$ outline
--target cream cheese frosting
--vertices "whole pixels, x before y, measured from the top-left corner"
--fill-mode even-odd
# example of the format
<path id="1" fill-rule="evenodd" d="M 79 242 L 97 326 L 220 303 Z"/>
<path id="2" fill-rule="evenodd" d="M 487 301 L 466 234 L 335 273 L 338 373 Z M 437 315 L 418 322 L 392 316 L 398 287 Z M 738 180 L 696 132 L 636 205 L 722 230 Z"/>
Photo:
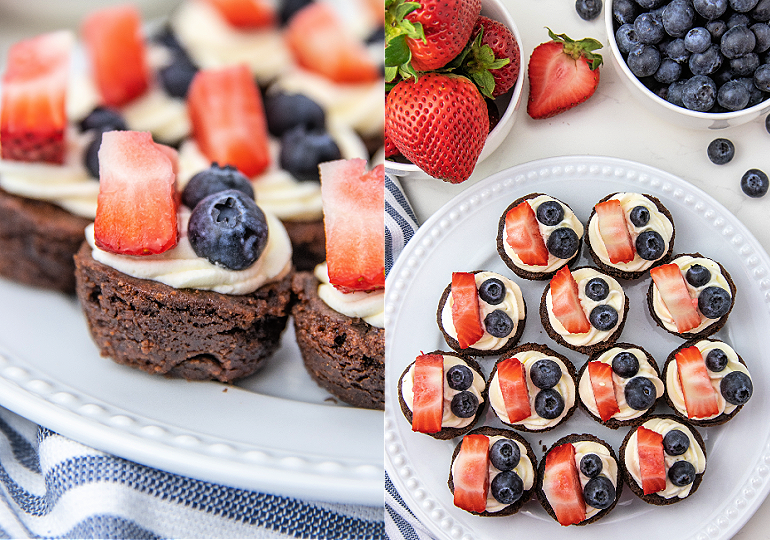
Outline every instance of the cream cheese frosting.
<path id="1" fill-rule="evenodd" d="M 349 317 L 362 319 L 369 324 L 378 328 L 384 328 L 384 288 L 371 292 L 360 291 L 348 293 L 344 293 L 335 288 L 329 281 L 328 271 L 326 261 L 315 267 L 314 274 L 320 283 L 318 289 L 318 295 L 330 308 Z"/>
<path id="2" fill-rule="evenodd" d="M 618 464 L 606 446 L 594 441 L 585 440 L 571 443 L 575 450 L 575 462 L 578 472 L 581 485 L 583 490 L 590 479 L 580 471 L 580 462 L 583 457 L 588 454 L 595 454 L 600 458 L 602 465 L 602 469 L 599 475 L 606 477 L 617 490 L 618 470 Z M 591 506 L 586 503 L 586 519 L 590 519 L 602 510 Z"/>
<path id="3" fill-rule="evenodd" d="M 525 446 L 515 439 L 509 439 L 519 447 L 520 453 L 520 461 L 513 470 L 521 479 L 523 484 L 523 489 L 525 492 L 533 488 L 535 480 L 535 472 L 533 464 L 528 455 Z M 499 502 L 495 499 L 490 489 L 487 496 L 486 511 L 492 513 L 500 511 L 510 505 Z M 488 469 L 490 484 L 501 471 L 494 466 L 490 460 Z M 501 435 L 488 436 L 489 443 L 490 450 L 496 441 L 508 438 Z M 453 465 L 453 476 L 454 474 L 454 463 Z"/>

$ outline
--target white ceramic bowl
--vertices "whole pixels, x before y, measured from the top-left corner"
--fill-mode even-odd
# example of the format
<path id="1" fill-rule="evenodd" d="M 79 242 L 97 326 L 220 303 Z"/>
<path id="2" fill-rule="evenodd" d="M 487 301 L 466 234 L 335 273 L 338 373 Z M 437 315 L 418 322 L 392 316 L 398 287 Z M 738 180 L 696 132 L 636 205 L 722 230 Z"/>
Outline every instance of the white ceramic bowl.
<path id="1" fill-rule="evenodd" d="M 510 14 L 500 0 L 482 0 L 482 7 L 481 14 L 504 24 L 510 29 L 516 40 L 522 59 L 520 63 L 520 69 L 518 78 L 512 90 L 496 99 L 496 103 L 499 110 L 503 110 L 499 122 L 489 134 L 484 147 L 477 162 L 479 163 L 491 154 L 501 143 L 506 137 L 512 128 L 521 99 L 525 73 L 526 63 L 523 57 L 523 48 L 521 36 Z M 397 162 L 385 159 L 385 171 L 394 176 L 412 178 L 433 178 L 414 164 Z"/>
<path id="2" fill-rule="evenodd" d="M 605 25 L 613 62 L 623 83 L 636 98 L 649 110 L 663 119 L 682 127 L 694 129 L 720 129 L 737 126 L 751 121 L 770 112 L 770 98 L 751 107 L 738 111 L 719 113 L 697 112 L 673 104 L 658 96 L 644 85 L 629 69 L 619 49 L 616 41 L 612 5 L 613 0 L 609 0 L 604 6 Z"/>

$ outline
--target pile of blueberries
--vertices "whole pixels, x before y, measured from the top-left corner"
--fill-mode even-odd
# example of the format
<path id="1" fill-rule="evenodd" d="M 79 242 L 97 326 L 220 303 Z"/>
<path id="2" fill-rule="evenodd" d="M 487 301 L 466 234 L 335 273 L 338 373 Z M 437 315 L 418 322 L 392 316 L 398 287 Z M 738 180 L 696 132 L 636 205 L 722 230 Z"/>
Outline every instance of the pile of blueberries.
<path id="1" fill-rule="evenodd" d="M 617 44 L 631 72 L 654 93 L 674 104 L 694 111 L 715 113 L 736 111 L 758 104 L 770 96 L 770 0 L 613 0 L 612 6 Z"/>

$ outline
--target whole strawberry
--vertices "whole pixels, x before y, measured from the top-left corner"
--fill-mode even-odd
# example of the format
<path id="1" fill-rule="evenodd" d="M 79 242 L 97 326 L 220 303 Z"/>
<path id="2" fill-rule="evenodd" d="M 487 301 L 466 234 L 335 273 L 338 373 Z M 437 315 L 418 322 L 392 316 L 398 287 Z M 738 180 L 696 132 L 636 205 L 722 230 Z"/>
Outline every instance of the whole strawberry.
<path id="1" fill-rule="evenodd" d="M 433 73 L 420 76 L 417 80 L 400 81 L 386 96 L 386 131 L 399 152 L 428 174 L 452 183 L 461 183 L 471 175 L 485 143 L 489 130 L 488 114 L 483 96 L 470 80 L 461 76 Z"/>
<path id="2" fill-rule="evenodd" d="M 464 68 L 478 85 L 482 87 L 482 93 L 496 97 L 506 93 L 514 86 L 518 78 L 520 70 L 520 51 L 516 40 L 512 32 L 504 24 L 482 15 L 477 20 L 472 31 L 472 35 L 478 42 L 473 45 L 469 54 L 465 61 Z M 492 75 L 493 83 L 491 84 L 484 78 L 486 70 Z M 482 47 L 488 45 L 492 54 L 487 53 Z M 493 88 L 488 94 L 483 89 L 489 86 Z M 502 67 L 494 67 L 502 63 Z"/>
<path id="3" fill-rule="evenodd" d="M 591 52 L 602 47 L 601 43 L 589 37 L 576 42 L 563 34 L 556 35 L 549 28 L 548 33 L 552 40 L 537 46 L 530 57 L 528 68 L 528 74 L 530 89 L 527 112 L 534 119 L 545 119 L 566 111 L 585 101 L 593 95 L 599 82 L 599 67 L 602 62 L 602 56 Z"/>

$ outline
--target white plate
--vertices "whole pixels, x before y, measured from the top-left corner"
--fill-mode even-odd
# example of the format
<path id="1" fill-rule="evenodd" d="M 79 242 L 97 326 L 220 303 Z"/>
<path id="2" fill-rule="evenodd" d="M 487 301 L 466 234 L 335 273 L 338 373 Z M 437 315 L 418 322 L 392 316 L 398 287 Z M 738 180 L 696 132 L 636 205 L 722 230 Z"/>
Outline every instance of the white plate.
<path id="1" fill-rule="evenodd" d="M 386 397 L 385 442 L 386 469 L 411 510 L 441 539 L 485 539 L 517 537 L 548 538 L 560 533 L 571 538 L 602 539 L 696 538 L 700 540 L 729 538 L 748 520 L 770 490 L 770 425 L 767 421 L 770 353 L 764 343 L 770 323 L 770 259 L 748 230 L 730 213 L 707 194 L 671 174 L 647 166 L 615 158 L 573 156 L 547 159 L 517 166 L 494 175 L 469 188 L 426 221 L 398 259 L 386 284 Z M 441 292 L 450 281 L 452 271 L 492 270 L 514 277 L 497 255 L 495 244 L 498 219 L 508 205 L 521 196 L 535 191 L 548 193 L 568 203 L 585 224 L 595 202 L 615 191 L 638 191 L 658 196 L 673 214 L 676 226 L 675 253 L 698 251 L 723 263 L 737 285 L 736 305 L 725 328 L 718 335 L 740 352 L 751 372 L 756 392 L 737 417 L 723 426 L 699 429 L 705 440 L 709 461 L 702 486 L 691 498 L 666 507 L 649 506 L 625 488 L 617 507 L 605 518 L 591 526 L 563 528 L 547 515 L 534 497 L 517 515 L 503 518 L 480 518 L 454 507 L 447 483 L 451 453 L 459 440 L 442 441 L 414 432 L 399 410 L 396 386 L 400 373 L 421 351 L 448 350 L 434 318 Z M 629 317 L 620 340 L 643 345 L 662 366 L 668 354 L 684 342 L 654 326 L 643 299 L 650 281 L 648 277 L 635 283 L 623 282 L 630 301 Z M 613 431 L 597 423 L 580 410 L 562 426 L 545 434 L 524 434 L 541 460 L 544 448 L 566 434 L 590 432 L 609 442 L 617 450 L 627 428 Z M 547 282 L 528 282 L 514 278 L 522 287 L 529 311 L 522 341 L 544 343 L 567 356 L 579 369 L 587 357 L 556 345 L 544 332 L 538 316 L 539 299 Z M 490 411 L 478 425 L 503 426 Z M 487 374 L 497 357 L 480 360 Z M 583 252 L 579 264 L 590 264 L 590 258 Z"/>
<path id="2" fill-rule="evenodd" d="M 208 382 L 192 382 L 155 376 L 102 359 L 92 341 L 78 303 L 73 297 L 39 290 L 0 280 L 0 405 L 72 439 L 146 465 L 203 480 L 275 494 L 329 502 L 380 505 L 383 497 L 382 412 L 337 405 L 305 372 L 291 326 L 283 336 L 281 348 L 262 371 L 239 382 L 237 386 Z"/>

